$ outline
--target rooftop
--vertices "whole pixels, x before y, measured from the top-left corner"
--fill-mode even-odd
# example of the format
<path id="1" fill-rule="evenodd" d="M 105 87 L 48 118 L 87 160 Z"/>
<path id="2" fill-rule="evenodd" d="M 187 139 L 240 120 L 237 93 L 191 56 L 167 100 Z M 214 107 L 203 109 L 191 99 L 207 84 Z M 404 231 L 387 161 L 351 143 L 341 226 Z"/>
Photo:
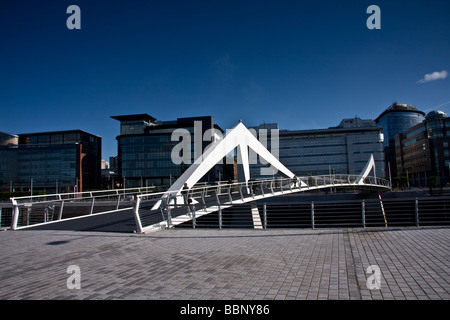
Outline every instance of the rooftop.
<path id="1" fill-rule="evenodd" d="M 143 120 L 153 122 L 155 122 L 157 119 L 147 114 L 133 114 L 131 115 L 127 115 L 111 116 L 111 118 L 120 121 L 130 121 Z"/>
<path id="2" fill-rule="evenodd" d="M 444 112 L 439 110 L 436 110 L 429 112 L 426 116 L 427 121 L 429 119 L 443 118 L 447 117 L 447 114 Z"/>
<path id="3" fill-rule="evenodd" d="M 80 129 L 73 129 L 75 130 L 70 130 L 52 131 L 43 132 L 25 133 L 19 133 L 18 136 L 25 136 L 38 135 L 57 134 L 69 133 L 78 132 L 86 134 L 92 136 L 100 138 L 102 137 L 85 131 Z"/>
<path id="4" fill-rule="evenodd" d="M 422 115 L 425 116 L 424 112 L 419 110 L 414 106 L 406 104 L 400 104 L 396 102 L 394 102 L 394 103 L 381 113 L 375 120 L 377 122 L 385 115 L 388 113 L 395 112 L 414 112 Z"/>

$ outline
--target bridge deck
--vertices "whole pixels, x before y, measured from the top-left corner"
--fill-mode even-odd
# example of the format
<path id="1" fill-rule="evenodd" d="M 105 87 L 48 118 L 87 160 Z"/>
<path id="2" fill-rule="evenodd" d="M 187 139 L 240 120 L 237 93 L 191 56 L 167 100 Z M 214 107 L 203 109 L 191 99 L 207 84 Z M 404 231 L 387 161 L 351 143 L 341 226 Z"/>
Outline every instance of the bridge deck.
<path id="1" fill-rule="evenodd" d="M 273 197 L 308 191 L 330 188 L 361 188 L 377 190 L 378 192 L 390 190 L 388 187 L 375 184 L 371 184 L 357 185 L 353 183 L 344 183 L 342 180 L 337 183 L 329 183 L 317 184 L 317 180 L 313 185 L 309 186 L 301 182 L 293 184 L 290 179 L 285 179 L 275 185 L 271 180 L 270 183 L 257 181 L 253 182 L 252 189 L 242 184 L 234 184 L 220 188 L 214 187 L 209 187 L 194 189 L 187 195 L 176 195 L 170 200 L 166 201 L 165 205 L 155 208 L 159 200 L 154 198 L 146 201 L 144 195 L 136 208 L 135 216 L 139 221 L 141 232 L 147 232 L 177 225 L 190 221 L 190 220 L 234 206 Z M 258 211 L 254 210 L 253 218 L 258 220 L 258 216 L 254 214 Z M 255 220 L 255 227 L 260 227 L 260 223 Z M 189 205 L 185 203 L 186 197 L 190 199 Z M 205 190 L 211 192 L 205 196 Z"/>

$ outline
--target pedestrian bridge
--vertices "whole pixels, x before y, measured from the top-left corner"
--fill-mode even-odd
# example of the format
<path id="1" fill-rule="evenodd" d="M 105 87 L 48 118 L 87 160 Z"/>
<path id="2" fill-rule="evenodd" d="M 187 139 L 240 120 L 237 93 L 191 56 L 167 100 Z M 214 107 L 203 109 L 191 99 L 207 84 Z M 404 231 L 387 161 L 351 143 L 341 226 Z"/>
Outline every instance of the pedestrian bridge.
<path id="1" fill-rule="evenodd" d="M 195 219 L 201 216 L 215 212 L 219 212 L 219 226 L 221 222 L 221 211 L 226 208 L 271 197 L 300 192 L 330 188 L 345 188 L 372 189 L 380 192 L 390 190 L 390 182 L 376 177 L 375 162 L 372 154 L 360 175 L 334 175 L 307 177 L 298 178 L 261 144 L 251 132 L 240 122 L 222 138 L 211 145 L 180 177 L 163 195 L 138 195 L 134 207 L 134 214 L 137 226 L 138 232 L 168 227 L 192 220 L 195 227 Z M 233 150 L 237 150 L 237 160 L 242 172 L 241 177 L 243 181 L 236 183 L 189 188 L 194 185 L 220 161 Z M 273 172 L 279 173 L 285 177 L 256 180 L 250 179 L 249 149 L 254 152 L 269 165 Z M 254 225 L 260 224 L 260 215 L 255 207 L 252 214 Z M 373 172 L 373 176 L 369 177 L 369 172 Z"/>
<path id="2" fill-rule="evenodd" d="M 254 202 L 272 197 L 329 188 L 369 190 L 380 193 L 391 189 L 390 181 L 376 177 L 375 162 L 372 154 L 360 175 L 335 175 L 297 177 L 263 146 L 249 130 L 240 122 L 222 138 L 214 142 L 167 190 L 160 192 L 154 188 L 139 188 L 101 191 L 12 198 L 11 223 L 12 230 L 84 217 L 103 214 L 109 214 L 132 210 L 136 226 L 136 232 L 140 233 L 167 228 L 190 221 L 195 225 L 196 218 L 212 213 L 218 212 L 220 226 L 222 210 L 236 205 Z M 237 151 L 238 164 L 243 172 L 241 181 L 227 184 L 209 185 L 199 185 L 198 183 L 205 174 L 233 150 Z M 249 158 L 249 150 L 253 151 L 269 165 L 272 170 L 281 176 L 255 180 L 250 179 Z M 253 226 L 261 226 L 261 215 L 255 205 L 252 209 Z"/>
<path id="3" fill-rule="evenodd" d="M 222 184 L 215 186 L 204 186 L 189 189 L 186 193 L 173 191 L 169 193 L 138 195 L 133 208 L 138 232 L 146 232 L 163 228 L 168 228 L 190 221 L 195 228 L 195 220 L 210 213 L 218 212 L 220 228 L 222 217 L 222 210 L 236 205 L 254 202 L 272 197 L 330 188 L 368 190 L 376 192 L 382 192 L 390 190 L 389 180 L 368 176 L 360 181 L 361 176 L 351 175 L 328 176 L 317 176 L 293 178 L 275 178 L 258 180 L 240 183 Z M 252 216 L 254 228 L 263 228 L 262 218 L 263 212 L 258 211 L 256 205 L 252 209 Z"/>

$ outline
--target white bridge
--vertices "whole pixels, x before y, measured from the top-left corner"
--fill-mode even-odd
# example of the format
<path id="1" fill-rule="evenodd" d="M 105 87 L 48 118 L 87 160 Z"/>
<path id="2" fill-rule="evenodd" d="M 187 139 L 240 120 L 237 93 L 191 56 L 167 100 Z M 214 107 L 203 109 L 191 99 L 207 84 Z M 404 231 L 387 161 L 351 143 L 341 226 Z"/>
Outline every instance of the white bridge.
<path id="1" fill-rule="evenodd" d="M 138 231 L 142 233 L 151 230 L 170 227 L 192 220 L 195 227 L 195 220 L 201 216 L 215 212 L 219 212 L 219 227 L 221 224 L 221 211 L 226 208 L 266 198 L 299 192 L 329 188 L 370 188 L 380 192 L 390 190 L 390 182 L 376 177 L 375 162 L 372 154 L 360 175 L 333 175 L 306 177 L 297 177 L 266 149 L 246 127 L 240 122 L 221 139 L 212 144 L 203 155 L 199 157 L 167 191 L 161 195 L 152 194 L 138 195 L 134 207 L 134 214 Z M 242 182 L 227 184 L 189 188 L 189 186 L 193 186 L 215 165 L 236 148 L 238 162 L 242 167 L 244 178 Z M 249 148 L 257 154 L 271 166 L 273 171 L 277 171 L 284 175 L 284 178 L 275 178 L 256 180 L 250 180 Z M 255 229 L 261 226 L 261 216 L 256 207 L 251 210 Z M 374 176 L 369 176 L 369 172 L 374 172 Z M 186 185 L 187 189 L 182 188 Z"/>
<path id="2" fill-rule="evenodd" d="M 219 213 L 219 226 L 221 225 L 222 211 L 235 205 L 243 204 L 271 197 L 301 192 L 330 188 L 368 189 L 379 193 L 390 190 L 391 186 L 388 180 L 376 177 L 375 162 L 372 154 L 360 175 L 331 175 L 303 177 L 297 177 L 266 149 L 246 127 L 240 122 L 222 138 L 211 145 L 180 177 L 167 191 L 158 192 L 153 188 L 141 188 L 25 197 L 11 198 L 12 208 L 11 229 L 13 230 L 71 219 L 78 219 L 84 217 L 132 210 L 136 225 L 136 232 L 141 233 L 170 227 L 190 221 L 195 227 L 195 221 L 200 217 L 215 212 Z M 237 149 L 237 158 L 243 172 L 243 181 L 235 183 L 196 187 L 197 182 L 212 168 L 228 154 Z M 269 179 L 250 180 L 249 148 L 271 165 L 274 172 L 278 171 L 283 177 L 273 177 Z M 253 224 L 255 228 L 262 228 L 261 215 L 256 206 L 252 206 Z M 183 188 L 185 185 L 194 187 Z M 373 171 L 373 176 L 368 175 Z"/>

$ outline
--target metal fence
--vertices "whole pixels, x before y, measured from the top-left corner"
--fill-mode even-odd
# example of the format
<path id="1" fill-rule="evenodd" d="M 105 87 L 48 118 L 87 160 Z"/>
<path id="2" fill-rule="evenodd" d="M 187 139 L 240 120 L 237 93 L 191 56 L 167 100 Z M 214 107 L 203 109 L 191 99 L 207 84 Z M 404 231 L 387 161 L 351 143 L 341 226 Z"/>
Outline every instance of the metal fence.
<path id="1" fill-rule="evenodd" d="M 15 229 L 55 221 L 104 212 L 104 210 L 128 210 L 134 205 L 134 213 L 138 212 L 143 226 L 186 228 L 253 228 L 257 229 L 278 228 L 321 228 L 344 227 L 393 227 L 416 226 L 450 226 L 450 197 L 429 197 L 402 199 L 376 199 L 333 201 L 321 201 L 286 203 L 265 203 L 263 198 L 251 203 L 236 203 L 242 197 L 249 196 L 256 198 L 270 188 L 270 183 L 251 195 L 245 195 L 245 189 L 237 184 L 195 189 L 187 195 L 192 201 L 181 199 L 177 202 L 162 204 L 157 211 L 152 208 L 161 200 L 161 192 L 141 194 L 144 190 L 131 189 L 127 190 L 116 190 L 115 194 L 84 196 L 72 198 L 67 195 L 60 200 L 49 199 L 45 202 L 19 202 L 15 207 L 10 204 L 3 204 L 0 209 L 0 228 L 7 228 L 13 225 L 13 211 L 19 212 Z M 282 184 L 273 189 L 274 193 L 282 188 L 288 190 L 289 186 Z M 140 210 L 136 210 L 136 204 Z"/>
<path id="2" fill-rule="evenodd" d="M 143 188 L 117 189 L 112 190 L 85 192 L 41 195 L 11 198 L 10 210 L 3 209 L 2 220 L 2 226 L 6 227 L 7 222 L 12 230 L 20 229 L 26 227 L 74 218 L 84 217 L 89 215 L 127 210 L 133 209 L 133 204 L 136 196 L 142 194 L 160 191 L 154 187 L 145 187 Z"/>
<path id="3" fill-rule="evenodd" d="M 12 210 L 7 212 L 2 210 L 2 225 L 9 222 L 12 230 L 69 219 L 99 214 L 133 209 L 138 231 L 142 232 L 148 227 L 165 227 L 182 223 L 191 219 L 196 223 L 196 219 L 217 211 L 217 215 L 222 215 L 223 209 L 238 210 L 241 203 L 289 193 L 337 187 L 366 188 L 374 188 L 379 190 L 390 190 L 389 181 L 374 177 L 368 177 L 360 182 L 360 176 L 352 175 L 328 175 L 324 176 L 302 177 L 296 179 L 278 178 L 252 180 L 247 183 L 238 183 L 203 186 L 196 186 L 190 189 L 188 195 L 177 193 L 169 194 L 152 187 L 87 192 L 44 195 L 11 198 Z M 221 222 L 225 226 L 230 225 L 227 216 Z M 258 221 L 256 213 L 258 209 L 254 207 L 252 217 Z M 214 214 L 207 218 L 212 219 Z"/>
<path id="4" fill-rule="evenodd" d="M 192 219 L 179 224 L 172 223 L 170 227 L 181 228 L 253 228 L 257 229 L 278 228 L 314 228 L 355 227 L 360 228 L 371 227 L 450 226 L 450 197 L 434 197 L 432 198 L 390 199 L 382 199 L 335 201 L 317 201 L 297 203 L 287 203 L 283 204 L 275 203 L 242 204 L 204 215 L 198 215 L 201 211 L 192 211 L 192 206 L 190 207 Z"/>
<path id="5" fill-rule="evenodd" d="M 217 215 L 221 224 L 227 224 L 228 217 L 223 218 L 223 210 L 229 210 L 234 211 L 239 210 L 239 206 L 244 203 L 256 201 L 264 198 L 297 192 L 316 190 L 327 188 L 371 188 L 380 192 L 390 190 L 389 181 L 380 178 L 368 177 L 360 182 L 360 176 L 352 175 L 326 175 L 324 176 L 302 177 L 294 179 L 288 178 L 278 178 L 255 180 L 251 180 L 246 183 L 225 184 L 214 186 L 205 186 L 191 189 L 185 194 L 176 191 L 160 195 L 156 194 L 142 195 L 137 196 L 137 200 L 134 209 L 134 213 L 139 233 L 154 229 L 170 227 L 192 220 L 193 227 L 200 223 L 210 224 L 207 220 L 212 220 Z M 261 218 L 257 219 L 256 208 L 252 208 L 253 218 L 260 224 Z M 240 218 L 235 214 L 233 219 L 249 220 L 244 217 Z M 232 225 L 239 226 L 239 222 Z M 198 221 L 201 216 L 203 221 Z"/>
<path id="6" fill-rule="evenodd" d="M 4 229 L 9 228 L 11 224 L 11 220 L 13 208 L 11 204 L 0 203 L 0 228 Z"/>

